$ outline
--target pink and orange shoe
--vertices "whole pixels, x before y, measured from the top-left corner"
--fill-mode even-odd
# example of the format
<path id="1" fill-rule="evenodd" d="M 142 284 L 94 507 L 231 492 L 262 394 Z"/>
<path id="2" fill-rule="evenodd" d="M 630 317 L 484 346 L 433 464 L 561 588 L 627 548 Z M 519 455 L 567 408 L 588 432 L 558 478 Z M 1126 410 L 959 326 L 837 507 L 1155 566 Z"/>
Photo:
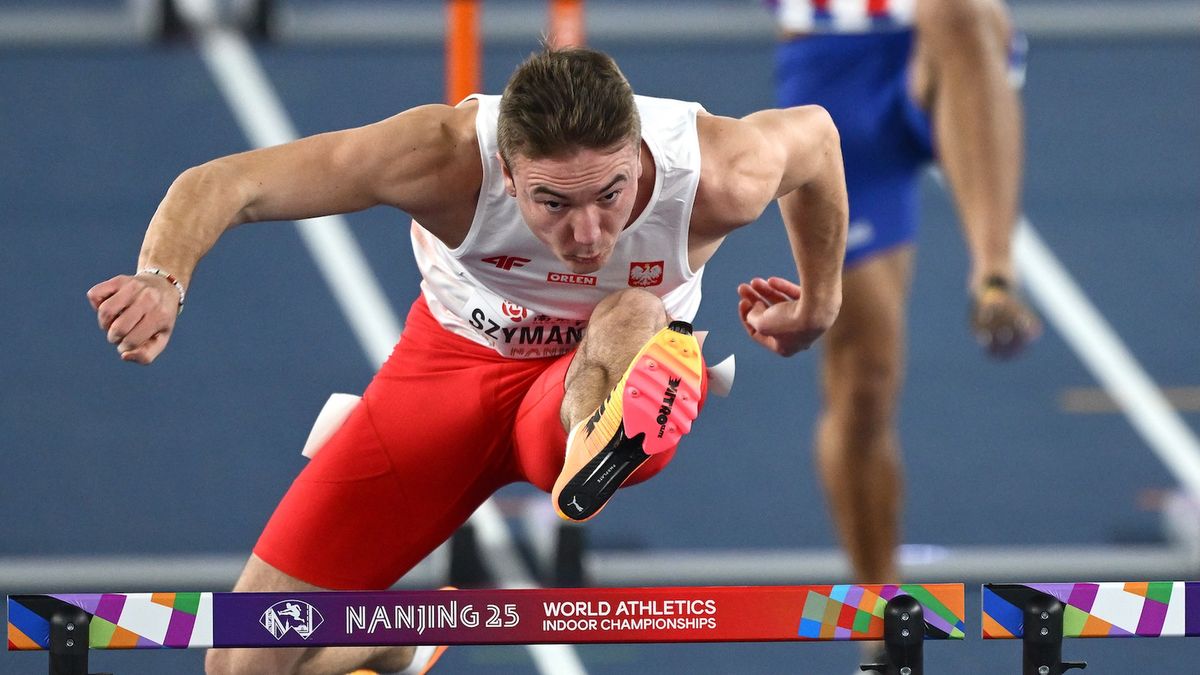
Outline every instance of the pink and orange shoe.
<path id="1" fill-rule="evenodd" d="M 617 489 L 651 456 L 675 447 L 697 416 L 702 396 L 704 365 L 699 344 L 688 322 L 673 321 L 649 340 L 636 355 L 621 379 L 592 416 L 576 424 L 568 436 L 564 467 L 553 488 L 552 501 L 559 516 L 570 521 L 584 522 L 600 512 Z"/>

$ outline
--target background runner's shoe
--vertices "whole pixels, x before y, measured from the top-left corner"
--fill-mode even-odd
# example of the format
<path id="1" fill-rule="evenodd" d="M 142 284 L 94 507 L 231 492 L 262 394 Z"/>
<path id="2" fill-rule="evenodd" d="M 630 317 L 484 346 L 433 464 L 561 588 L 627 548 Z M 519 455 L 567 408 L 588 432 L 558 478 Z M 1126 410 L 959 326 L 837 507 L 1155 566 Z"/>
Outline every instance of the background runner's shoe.
<path id="1" fill-rule="evenodd" d="M 433 666 L 446 650 L 446 645 L 439 646 L 416 646 L 412 663 L 404 669 L 392 675 L 425 675 L 430 672 Z M 347 675 L 389 675 L 374 670 L 366 669 L 361 669 L 352 672 Z"/>
<path id="2" fill-rule="evenodd" d="M 688 322 L 673 321 L 648 341 L 637 354 L 621 379 L 593 415 L 573 427 L 568 437 L 564 467 L 553 488 L 552 501 L 559 516 L 571 521 L 586 521 L 600 512 L 617 488 L 649 457 L 675 447 L 683 435 L 689 432 L 700 405 L 704 366 L 699 345 Z"/>
<path id="3" fill-rule="evenodd" d="M 438 646 L 417 646 L 412 663 L 398 675 L 426 675 L 447 649 L 446 645 Z"/>
<path id="4" fill-rule="evenodd" d="M 425 675 L 430 672 L 435 663 L 439 660 L 447 649 L 448 645 L 438 646 L 416 646 L 411 663 L 406 668 L 392 675 Z M 349 675 L 389 675 L 369 669 L 360 669 L 347 674 Z M 447 585 L 438 590 L 459 590 L 454 586 Z"/>

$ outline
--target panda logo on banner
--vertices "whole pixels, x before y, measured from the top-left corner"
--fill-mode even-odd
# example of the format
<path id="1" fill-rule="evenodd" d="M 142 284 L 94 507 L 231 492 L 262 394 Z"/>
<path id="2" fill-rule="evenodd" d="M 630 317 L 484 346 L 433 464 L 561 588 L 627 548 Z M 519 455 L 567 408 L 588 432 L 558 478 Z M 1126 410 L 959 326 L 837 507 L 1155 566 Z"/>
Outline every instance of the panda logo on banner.
<path id="1" fill-rule="evenodd" d="M 319 611 L 311 605 L 301 600 L 285 600 L 274 604 L 265 611 L 260 618 L 260 623 L 279 641 L 290 631 L 294 632 L 303 639 L 307 640 L 312 633 L 322 624 L 323 618 Z"/>

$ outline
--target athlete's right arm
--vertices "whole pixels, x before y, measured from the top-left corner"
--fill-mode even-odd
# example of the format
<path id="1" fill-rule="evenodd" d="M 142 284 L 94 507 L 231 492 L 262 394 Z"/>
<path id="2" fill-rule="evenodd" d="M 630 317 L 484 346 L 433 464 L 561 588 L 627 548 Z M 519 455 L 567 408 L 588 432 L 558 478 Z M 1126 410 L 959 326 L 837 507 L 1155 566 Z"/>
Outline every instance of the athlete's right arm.
<path id="1" fill-rule="evenodd" d="M 386 203 L 420 217 L 472 201 L 479 185 L 471 186 L 471 172 L 479 173 L 478 152 L 474 145 L 473 111 L 440 106 L 422 106 L 368 126 L 313 136 L 278 146 L 226 156 L 186 170 L 172 184 L 148 225 L 136 269 L 155 268 L 172 275 L 186 289 L 197 264 L 226 230 L 246 222 L 300 219 L 359 210 Z M 179 290 L 162 275 L 142 274 L 116 276 L 91 288 L 87 294 L 101 327 L 124 360 L 148 364 L 162 352 L 173 329 L 181 300 Z"/>

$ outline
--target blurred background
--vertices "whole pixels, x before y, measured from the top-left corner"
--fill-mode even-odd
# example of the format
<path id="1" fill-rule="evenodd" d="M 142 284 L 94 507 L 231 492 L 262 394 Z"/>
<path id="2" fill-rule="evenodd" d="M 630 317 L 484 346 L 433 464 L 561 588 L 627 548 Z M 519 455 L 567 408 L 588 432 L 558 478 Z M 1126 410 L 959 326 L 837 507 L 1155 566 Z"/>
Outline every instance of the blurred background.
<path id="1" fill-rule="evenodd" d="M 0 329 L 0 592 L 228 590 L 274 505 L 305 461 L 298 452 L 330 392 L 362 392 L 418 289 L 404 214 L 379 208 L 303 230 L 287 223 L 253 225 L 230 232 L 200 265 L 171 346 L 149 369 L 121 363 L 98 329 L 83 293 L 96 282 L 133 270 L 146 224 L 173 177 L 190 166 L 257 145 L 375 121 L 409 107 L 446 98 L 446 5 L 436 1 L 160 3 L 156 0 L 0 0 L 0 304 L 9 314 Z M 1019 261 L 1027 292 L 1047 321 L 1046 336 L 1023 358 L 1003 365 L 985 359 L 967 330 L 966 259 L 952 206 L 934 179 L 926 180 L 901 428 L 908 477 L 904 567 L 908 580 L 968 582 L 968 640 L 927 645 L 928 673 L 1010 673 L 1019 670 L 1019 645 L 978 639 L 978 582 L 1200 579 L 1200 349 L 1200 4 L 1193 0 L 1011 0 L 1016 23 L 1031 39 L 1025 90 L 1027 158 Z M 778 213 L 772 208 L 757 223 L 734 234 L 708 266 L 698 327 L 710 330 L 709 359 L 737 354 L 739 374 L 731 398 L 713 400 L 669 471 L 625 493 L 585 529 L 584 573 L 597 586 L 848 582 L 809 457 L 817 397 L 815 352 L 782 361 L 746 339 L 736 317 L 736 284 L 753 276 L 795 275 Z M 773 105 L 773 16 L 759 1 L 586 2 L 587 43 L 614 54 L 638 93 L 700 101 L 714 114 L 738 116 Z M 850 673 L 859 654 L 853 645 L 598 645 L 575 649 L 588 673 Z M 481 558 L 495 584 L 544 583 L 556 531 L 546 498 L 522 485 L 504 489 L 474 526 L 502 536 Z M 546 1 L 485 0 L 480 19 L 480 89 L 495 94 L 547 27 Z M 1069 641 L 1064 656 L 1091 661 L 1090 673 L 1189 672 L 1200 662 L 1200 640 Z M 201 652 L 92 653 L 92 669 L 129 674 L 202 672 Z M 444 672 L 540 672 L 523 647 L 469 647 L 449 650 Z M 381 290 L 374 323 L 361 321 L 339 294 L 372 297 L 338 279 L 350 265 Z M 443 548 L 399 585 L 434 588 L 444 582 L 451 557 Z M 45 672 L 45 655 L 0 653 L 0 673 Z M 345 226 L 353 247 L 316 238 Z"/>

